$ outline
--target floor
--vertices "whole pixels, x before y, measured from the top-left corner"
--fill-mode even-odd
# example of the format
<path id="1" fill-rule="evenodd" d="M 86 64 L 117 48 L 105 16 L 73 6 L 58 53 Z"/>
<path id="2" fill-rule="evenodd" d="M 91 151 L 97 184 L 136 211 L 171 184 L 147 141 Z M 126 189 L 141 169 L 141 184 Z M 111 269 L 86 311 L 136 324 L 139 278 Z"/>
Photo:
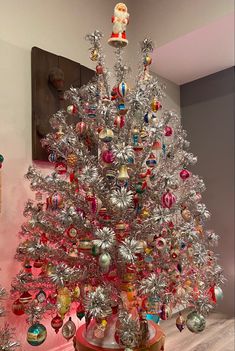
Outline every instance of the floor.
<path id="1" fill-rule="evenodd" d="M 201 334 L 196 334 L 192 333 L 186 328 L 180 333 L 175 325 L 175 319 L 174 317 L 166 321 L 162 321 L 160 325 L 166 334 L 166 338 L 165 351 L 235 351 L 234 340 L 234 319 L 227 319 L 225 316 L 218 314 L 213 313 L 207 320 L 207 325 L 205 330 Z"/>

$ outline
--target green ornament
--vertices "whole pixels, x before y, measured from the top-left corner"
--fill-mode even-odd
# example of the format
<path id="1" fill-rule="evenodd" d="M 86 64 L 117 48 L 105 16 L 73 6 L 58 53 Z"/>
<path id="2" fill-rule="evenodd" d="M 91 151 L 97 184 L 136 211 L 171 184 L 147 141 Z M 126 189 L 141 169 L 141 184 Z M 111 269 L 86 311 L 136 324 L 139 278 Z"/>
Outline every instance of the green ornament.
<path id="1" fill-rule="evenodd" d="M 98 256 L 100 254 L 99 249 L 99 247 L 95 245 L 93 245 L 91 251 L 92 255 L 94 256 Z"/>
<path id="2" fill-rule="evenodd" d="M 4 159 L 3 155 L 0 154 L 0 163 L 3 163 Z"/>

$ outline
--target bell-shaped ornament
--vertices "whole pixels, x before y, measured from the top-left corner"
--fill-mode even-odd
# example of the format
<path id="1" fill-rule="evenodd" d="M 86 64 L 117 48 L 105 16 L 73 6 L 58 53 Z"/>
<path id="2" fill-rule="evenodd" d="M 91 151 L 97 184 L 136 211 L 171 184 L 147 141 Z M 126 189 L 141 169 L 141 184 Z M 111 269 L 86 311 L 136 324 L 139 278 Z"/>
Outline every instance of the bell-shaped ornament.
<path id="1" fill-rule="evenodd" d="M 117 178 L 117 179 L 121 181 L 127 180 L 129 179 L 128 170 L 127 172 L 127 167 L 126 165 L 122 165 L 119 170 L 119 172 Z"/>

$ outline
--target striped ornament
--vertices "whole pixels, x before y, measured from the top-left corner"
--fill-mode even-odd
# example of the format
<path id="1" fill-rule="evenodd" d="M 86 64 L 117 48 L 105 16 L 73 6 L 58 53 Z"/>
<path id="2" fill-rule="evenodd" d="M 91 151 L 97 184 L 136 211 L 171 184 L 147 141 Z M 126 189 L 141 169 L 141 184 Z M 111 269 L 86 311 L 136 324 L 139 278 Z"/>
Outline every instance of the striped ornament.
<path id="1" fill-rule="evenodd" d="M 121 82 L 119 85 L 117 91 L 118 89 L 118 93 L 120 95 L 118 96 L 125 97 L 126 94 L 128 90 L 128 87 L 126 83 L 125 82 Z"/>
<path id="2" fill-rule="evenodd" d="M 165 208 L 169 208 L 169 209 L 173 206 L 176 201 L 176 198 L 174 194 L 169 191 L 165 192 L 162 196 L 162 206 Z"/>

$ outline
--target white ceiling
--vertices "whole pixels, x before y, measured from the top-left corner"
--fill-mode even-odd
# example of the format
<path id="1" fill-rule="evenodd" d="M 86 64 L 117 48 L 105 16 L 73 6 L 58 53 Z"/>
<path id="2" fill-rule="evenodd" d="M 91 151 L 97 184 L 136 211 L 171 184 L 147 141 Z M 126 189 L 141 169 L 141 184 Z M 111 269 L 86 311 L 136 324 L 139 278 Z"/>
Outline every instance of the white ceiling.
<path id="1" fill-rule="evenodd" d="M 153 71 L 166 78 L 180 85 L 208 75 L 225 69 L 234 65 L 234 14 L 230 14 L 211 22 L 207 25 L 186 34 L 168 43 L 157 48 L 153 55 L 153 62 L 151 68 Z"/>

